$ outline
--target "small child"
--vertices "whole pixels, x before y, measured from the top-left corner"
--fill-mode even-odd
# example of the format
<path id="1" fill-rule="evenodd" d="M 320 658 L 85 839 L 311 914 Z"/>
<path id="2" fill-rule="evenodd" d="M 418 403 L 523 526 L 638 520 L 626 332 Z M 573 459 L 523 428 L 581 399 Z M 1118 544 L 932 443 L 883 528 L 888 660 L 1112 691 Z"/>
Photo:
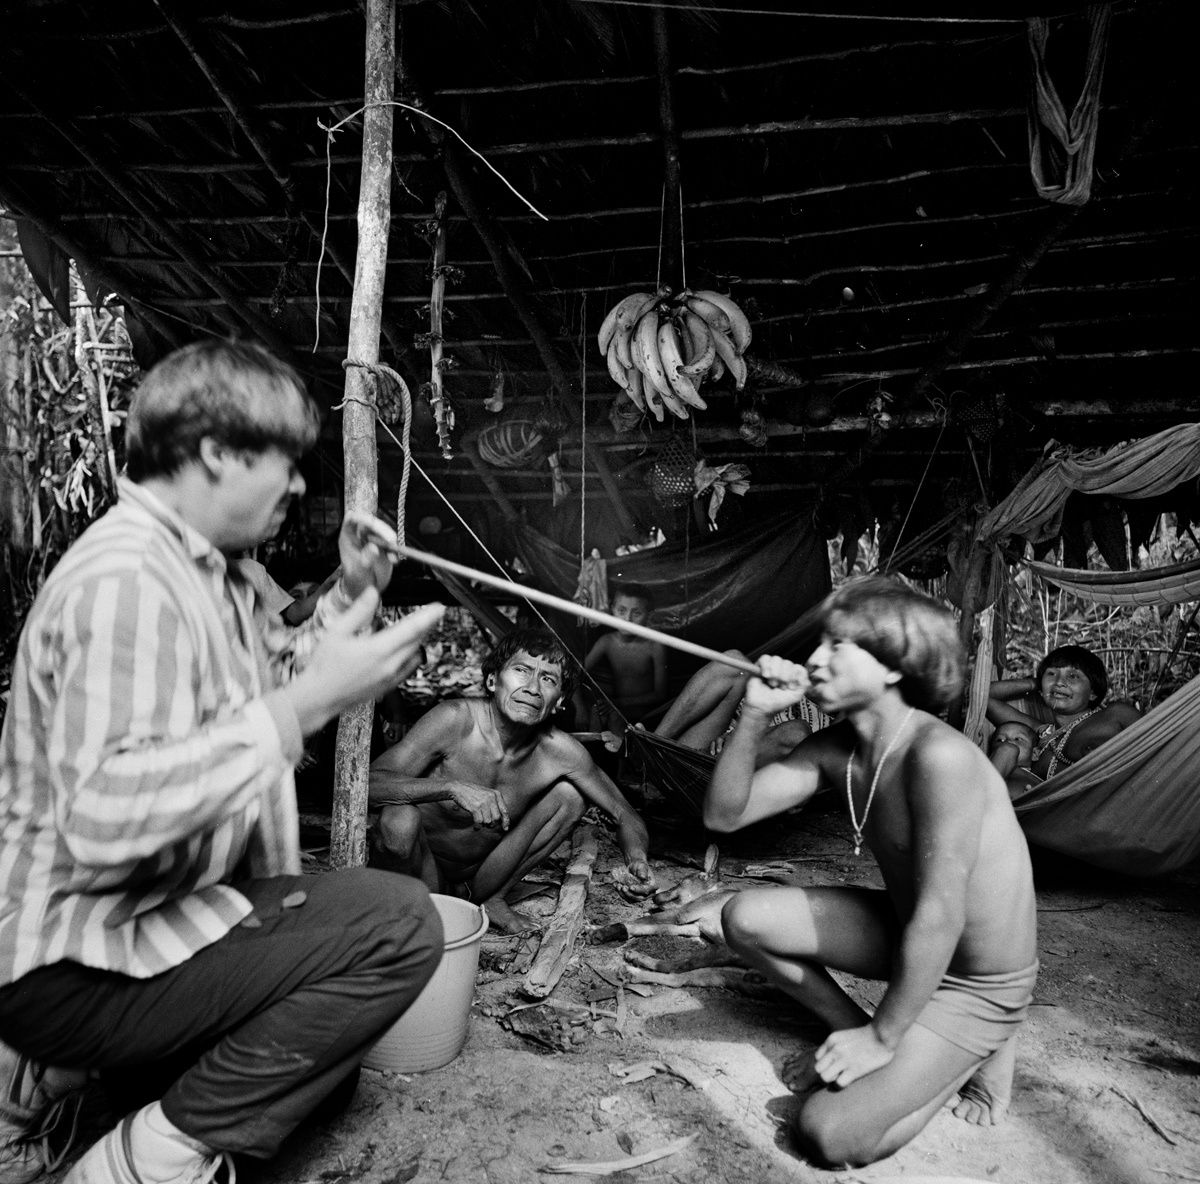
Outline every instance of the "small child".
<path id="1" fill-rule="evenodd" d="M 1039 780 L 1031 767 L 1033 747 L 1036 740 L 1035 730 L 1032 726 L 1016 721 L 1007 721 L 998 725 L 993 736 L 990 752 L 991 762 L 1004 779 L 1011 796 Z"/>
<path id="2" fill-rule="evenodd" d="M 628 723 L 635 723 L 668 698 L 665 646 L 658 642 L 615 629 L 599 638 L 586 656 L 585 668 L 609 693 L 612 703 Z M 610 613 L 620 619 L 645 626 L 652 610 L 651 596 L 645 588 L 633 584 L 613 588 Z M 606 703 L 600 702 L 593 709 L 602 724 L 610 728 L 621 721 L 607 718 L 612 714 Z"/>

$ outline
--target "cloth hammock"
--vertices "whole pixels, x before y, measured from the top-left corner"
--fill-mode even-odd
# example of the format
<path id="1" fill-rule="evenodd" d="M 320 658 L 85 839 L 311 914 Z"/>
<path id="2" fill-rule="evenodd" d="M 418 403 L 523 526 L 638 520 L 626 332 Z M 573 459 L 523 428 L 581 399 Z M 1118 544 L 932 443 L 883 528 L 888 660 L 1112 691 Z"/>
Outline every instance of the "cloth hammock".
<path id="1" fill-rule="evenodd" d="M 1061 532 L 1063 507 L 1072 492 L 1132 499 L 1144 499 L 1163 495 L 1179 484 L 1200 475 L 1200 425 L 1187 423 L 1100 453 L 1091 450 L 1074 455 L 1064 449 L 1053 454 L 1030 471 L 1013 492 L 989 512 L 980 522 L 978 534 L 979 543 L 994 543 L 1004 536 L 1017 535 L 1036 545 L 1057 537 Z"/>
<path id="2" fill-rule="evenodd" d="M 813 637 L 813 624 L 797 633 L 797 624 L 831 589 L 826 542 L 815 533 L 809 520 L 786 511 L 742 529 L 686 543 L 675 542 L 608 560 L 608 578 L 614 582 L 638 584 L 648 590 L 654 605 L 649 624 L 665 632 L 719 650 L 736 648 L 752 655 L 768 652 L 791 658 Z M 579 557 L 526 523 L 512 526 L 515 546 L 537 585 L 566 599 L 574 595 L 579 575 Z M 575 652 L 583 651 L 582 634 L 575 617 L 547 609 L 546 616 Z M 677 692 L 701 663 L 673 652 L 668 663 L 669 684 Z"/>
<path id="3" fill-rule="evenodd" d="M 1100 93 L 1111 14 L 1111 4 L 1092 5 L 1088 10 L 1089 34 L 1084 79 L 1077 102 L 1069 116 L 1049 73 L 1047 62 L 1050 21 L 1043 17 L 1027 18 L 1027 38 L 1032 64 L 1033 82 L 1028 121 L 1031 173 L 1038 195 L 1049 201 L 1067 205 L 1083 205 L 1089 200 L 1093 175 L 1093 161 L 1099 121 Z"/>
<path id="4" fill-rule="evenodd" d="M 1200 599 L 1200 559 L 1166 567 L 1114 572 L 1066 568 L 1033 560 L 1022 560 L 1025 565 L 1044 580 L 1098 604 L 1131 607 L 1146 605 L 1169 605 L 1187 603 Z"/>
<path id="5" fill-rule="evenodd" d="M 1199 677 L 1186 684 L 1148 714 L 1052 778 L 1031 787 L 1014 797 L 1014 806 L 1024 831 L 1032 842 L 1092 864 L 1126 874 L 1145 876 L 1165 875 L 1182 867 L 1200 855 L 1200 685 Z"/>

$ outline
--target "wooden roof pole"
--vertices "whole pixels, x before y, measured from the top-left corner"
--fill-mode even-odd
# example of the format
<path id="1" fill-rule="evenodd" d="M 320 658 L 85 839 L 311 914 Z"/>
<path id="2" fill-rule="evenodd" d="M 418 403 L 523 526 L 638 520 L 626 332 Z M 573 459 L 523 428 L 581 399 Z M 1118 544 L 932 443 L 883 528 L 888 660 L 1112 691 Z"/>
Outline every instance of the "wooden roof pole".
<path id="1" fill-rule="evenodd" d="M 60 121 L 45 111 L 15 79 L 6 76 L 5 82 L 102 177 L 117 196 L 127 203 L 192 272 L 228 305 L 244 324 L 274 350 L 286 358 L 292 354 L 290 343 L 245 304 L 240 295 L 221 277 L 215 273 L 186 240 L 158 216 L 156 211 L 126 183 L 119 165 L 105 153 L 94 147 L 71 121 Z"/>
<path id="2" fill-rule="evenodd" d="M 324 228 L 310 211 L 295 205 L 295 182 L 286 164 L 280 161 L 270 147 L 269 133 L 254 113 L 254 108 L 242 99 L 235 84 L 216 58 L 206 53 L 202 46 L 202 35 L 184 13 L 176 0 L 154 0 L 164 19 L 205 77 L 213 90 L 283 193 L 288 218 L 299 217 L 316 240 L 325 239 L 325 250 L 342 275 L 354 287 L 354 270 L 341 248 L 324 234 Z M 382 328 L 396 358 L 404 358 L 409 351 L 391 325 L 383 323 Z"/>
<path id="3" fill-rule="evenodd" d="M 946 335 L 935 357 L 921 370 L 907 394 L 898 400 L 893 411 L 898 428 L 906 412 L 963 353 L 973 336 L 989 323 L 993 315 L 1022 284 L 1046 252 L 1068 227 L 1082 207 L 1060 207 L 1055 209 L 1047 225 L 1038 237 L 1017 253 L 1007 274 L 990 288 L 986 299 L 981 301 L 955 330 Z M 853 456 L 830 477 L 826 487 L 832 489 L 853 479 L 873 452 L 890 436 L 890 430 L 872 434 Z"/>
<path id="4" fill-rule="evenodd" d="M 344 488 L 346 509 L 375 513 L 378 501 L 378 464 L 375 383 L 367 368 L 379 363 L 379 345 L 390 221 L 395 47 L 395 0 L 365 0 L 365 104 L 358 223 L 357 267 L 348 338 L 343 411 Z M 342 714 L 337 730 L 330 860 L 334 869 L 366 864 L 366 833 L 370 740 L 374 703 L 366 702 Z"/>
<path id="5" fill-rule="evenodd" d="M 494 223 L 478 201 L 466 169 L 466 159 L 455 143 L 446 143 L 444 161 L 447 179 L 459 203 L 469 218 L 491 257 L 501 286 L 533 342 L 554 386 L 563 397 L 563 409 L 575 424 L 582 424 L 582 415 L 574 400 L 572 383 L 547 331 L 525 281 L 512 260 L 518 253 L 505 232 Z M 588 460 L 598 475 L 622 530 L 632 539 L 637 529 L 603 452 L 589 441 L 585 446 Z"/>
<path id="6" fill-rule="evenodd" d="M 682 221 L 680 144 L 674 112 L 668 25 L 668 18 L 664 8 L 655 6 L 651 15 L 657 79 L 658 114 L 664 164 L 662 235 L 660 262 L 660 282 L 668 284 L 677 292 L 684 287 L 684 258 Z"/>

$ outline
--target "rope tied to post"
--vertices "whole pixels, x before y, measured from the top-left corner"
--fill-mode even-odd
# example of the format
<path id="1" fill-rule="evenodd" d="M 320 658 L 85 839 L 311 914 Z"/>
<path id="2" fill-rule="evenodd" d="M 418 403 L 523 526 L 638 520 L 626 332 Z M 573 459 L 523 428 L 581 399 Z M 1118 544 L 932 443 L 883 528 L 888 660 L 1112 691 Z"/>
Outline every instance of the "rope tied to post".
<path id="1" fill-rule="evenodd" d="M 412 414 L 412 398 L 408 385 L 397 371 L 383 363 L 372 363 L 349 358 L 342 361 L 342 368 L 347 369 L 354 367 L 366 371 L 375 384 L 375 401 L 373 406 L 365 401 L 348 396 L 333 409 L 338 409 L 351 401 L 370 406 L 376 417 L 386 424 L 386 420 L 380 413 L 383 402 L 381 396 L 398 391 L 402 406 L 402 423 L 400 443 L 402 454 L 402 473 L 397 497 L 396 524 L 397 543 L 401 546 L 406 545 L 405 528 L 405 512 L 411 465 L 411 448 L 410 441 Z"/>

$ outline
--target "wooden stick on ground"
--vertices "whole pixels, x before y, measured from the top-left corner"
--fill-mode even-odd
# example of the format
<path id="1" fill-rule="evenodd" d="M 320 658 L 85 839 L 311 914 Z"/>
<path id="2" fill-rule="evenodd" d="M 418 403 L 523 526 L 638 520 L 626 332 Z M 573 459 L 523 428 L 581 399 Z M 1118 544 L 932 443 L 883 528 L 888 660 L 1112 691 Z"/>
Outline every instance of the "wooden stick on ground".
<path id="1" fill-rule="evenodd" d="M 546 930 L 537 954 L 523 982 L 522 993 L 532 998 L 544 998 L 553 990 L 564 972 L 584 923 L 583 912 L 593 868 L 598 852 L 598 843 L 594 826 L 578 826 L 573 839 L 572 857 L 560 889 L 557 909 Z"/>

